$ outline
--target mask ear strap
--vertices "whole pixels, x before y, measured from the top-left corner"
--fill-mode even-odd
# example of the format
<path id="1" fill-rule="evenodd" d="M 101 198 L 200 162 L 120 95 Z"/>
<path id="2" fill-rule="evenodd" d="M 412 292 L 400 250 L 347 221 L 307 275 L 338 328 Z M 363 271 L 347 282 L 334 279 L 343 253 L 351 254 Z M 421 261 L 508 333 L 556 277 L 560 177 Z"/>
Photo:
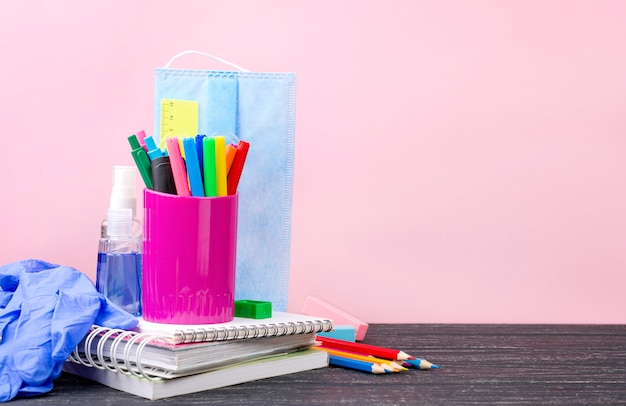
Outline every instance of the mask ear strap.
<path id="1" fill-rule="evenodd" d="M 167 63 L 164 68 L 169 68 L 172 63 L 177 59 L 182 56 L 189 54 L 195 54 L 207 57 L 230 66 L 241 71 L 248 72 L 250 71 L 246 69 L 233 63 L 207 53 L 202 52 L 193 50 L 188 50 L 180 53 L 171 58 Z"/>

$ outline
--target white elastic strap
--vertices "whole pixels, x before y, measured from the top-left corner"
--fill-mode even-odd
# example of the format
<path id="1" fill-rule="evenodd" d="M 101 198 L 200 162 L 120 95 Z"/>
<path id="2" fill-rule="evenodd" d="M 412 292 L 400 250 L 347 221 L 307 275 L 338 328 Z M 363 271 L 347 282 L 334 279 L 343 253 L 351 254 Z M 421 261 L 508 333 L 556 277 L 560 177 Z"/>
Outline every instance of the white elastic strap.
<path id="1" fill-rule="evenodd" d="M 165 66 L 165 68 L 169 68 L 172 63 L 178 58 L 185 55 L 190 54 L 195 54 L 204 56 L 215 60 L 219 62 L 223 63 L 241 71 L 248 72 L 250 71 L 246 69 L 231 62 L 227 61 L 223 59 L 210 54 L 198 51 L 192 50 L 188 50 L 180 53 L 176 55 L 169 60 Z"/>

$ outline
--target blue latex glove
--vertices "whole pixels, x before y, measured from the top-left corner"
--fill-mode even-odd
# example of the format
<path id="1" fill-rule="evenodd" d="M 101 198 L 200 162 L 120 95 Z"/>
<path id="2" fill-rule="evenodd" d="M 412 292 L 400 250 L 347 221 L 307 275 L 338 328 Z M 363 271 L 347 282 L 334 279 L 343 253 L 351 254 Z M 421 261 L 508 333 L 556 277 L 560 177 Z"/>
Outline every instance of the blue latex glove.
<path id="1" fill-rule="evenodd" d="M 137 319 L 110 302 L 96 290 L 92 281 L 76 269 L 31 259 L 0 266 L 0 401 L 7 401 L 17 396 L 29 396 L 49 392 L 53 386 L 53 380 L 59 377 L 64 362 L 75 347 L 86 335 L 94 323 L 105 327 L 129 329 L 137 325 Z"/>

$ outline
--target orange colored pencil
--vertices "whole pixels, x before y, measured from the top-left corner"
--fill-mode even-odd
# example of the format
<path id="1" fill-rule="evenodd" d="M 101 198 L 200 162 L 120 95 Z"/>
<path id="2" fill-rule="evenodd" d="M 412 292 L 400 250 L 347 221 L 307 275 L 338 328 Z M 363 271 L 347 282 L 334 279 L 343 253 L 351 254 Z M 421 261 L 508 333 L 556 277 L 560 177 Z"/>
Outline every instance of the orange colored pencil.
<path id="1" fill-rule="evenodd" d="M 313 346 L 312 349 L 320 350 L 326 352 L 330 355 L 334 355 L 346 358 L 362 361 L 375 363 L 379 365 L 389 372 L 397 372 L 401 370 L 405 370 L 407 369 L 389 360 L 377 358 L 369 356 L 365 356 L 352 353 L 324 347 L 319 347 Z"/>

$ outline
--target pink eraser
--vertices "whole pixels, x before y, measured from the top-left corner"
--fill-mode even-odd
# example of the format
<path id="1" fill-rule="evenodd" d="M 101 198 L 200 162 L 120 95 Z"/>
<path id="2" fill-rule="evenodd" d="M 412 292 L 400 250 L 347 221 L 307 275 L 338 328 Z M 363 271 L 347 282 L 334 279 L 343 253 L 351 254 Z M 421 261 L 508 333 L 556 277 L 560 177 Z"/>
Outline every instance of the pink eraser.
<path id="1" fill-rule="evenodd" d="M 345 325 L 345 324 L 354 326 L 356 334 L 355 335 L 355 339 L 359 341 L 363 340 L 367 331 L 368 324 L 345 312 L 316 297 L 308 296 L 305 301 L 302 312 L 306 315 L 313 316 L 323 317 L 331 319 L 335 325 Z"/>

